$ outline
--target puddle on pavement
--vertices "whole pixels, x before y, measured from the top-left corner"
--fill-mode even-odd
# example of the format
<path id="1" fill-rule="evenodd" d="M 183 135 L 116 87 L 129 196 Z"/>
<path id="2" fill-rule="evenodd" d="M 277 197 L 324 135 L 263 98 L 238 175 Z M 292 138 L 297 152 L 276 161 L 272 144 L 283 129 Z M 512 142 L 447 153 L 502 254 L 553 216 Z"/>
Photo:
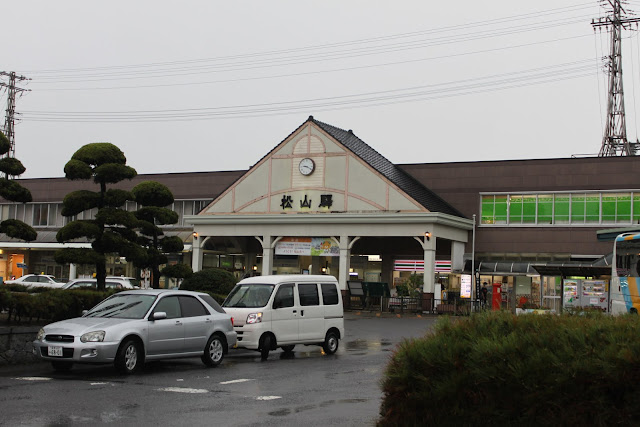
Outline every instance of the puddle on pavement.
<path id="1" fill-rule="evenodd" d="M 355 340 L 353 341 L 346 342 L 345 347 L 348 351 L 352 352 L 366 350 L 374 350 L 389 351 L 384 347 L 389 347 L 393 345 L 392 341 L 386 340 Z M 355 353 L 358 355 L 363 355 L 367 353 Z"/>

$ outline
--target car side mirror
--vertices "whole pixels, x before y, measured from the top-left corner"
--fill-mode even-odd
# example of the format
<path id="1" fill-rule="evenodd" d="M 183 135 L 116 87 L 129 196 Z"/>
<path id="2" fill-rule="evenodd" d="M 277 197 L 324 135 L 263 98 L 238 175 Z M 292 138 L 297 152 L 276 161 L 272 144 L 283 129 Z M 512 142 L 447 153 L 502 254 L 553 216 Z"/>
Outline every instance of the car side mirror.
<path id="1" fill-rule="evenodd" d="M 154 312 L 152 315 L 152 319 L 150 320 L 160 320 L 168 318 L 166 312 Z"/>

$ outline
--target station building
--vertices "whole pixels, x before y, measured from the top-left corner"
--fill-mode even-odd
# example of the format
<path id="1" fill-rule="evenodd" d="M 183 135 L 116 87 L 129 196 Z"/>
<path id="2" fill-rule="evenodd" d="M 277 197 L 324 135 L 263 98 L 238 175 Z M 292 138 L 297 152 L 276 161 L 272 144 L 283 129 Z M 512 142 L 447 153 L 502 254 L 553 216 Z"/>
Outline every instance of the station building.
<path id="1" fill-rule="evenodd" d="M 130 189 L 141 181 L 152 180 L 167 185 L 176 197 L 172 207 L 179 215 L 179 223 L 164 228 L 166 234 L 182 236 L 186 250 L 169 261 L 191 264 L 195 270 L 214 267 L 227 269 L 237 275 L 302 273 L 335 275 L 345 291 L 350 280 L 388 283 L 392 290 L 412 273 L 424 274 L 424 293 L 432 295 L 439 285 L 453 293 L 460 291 L 462 273 L 479 272 L 481 282 L 501 284 L 511 301 L 522 295 L 541 304 L 556 304 L 560 294 L 561 276 L 599 277 L 605 275 L 612 243 L 599 241 L 596 233 L 607 229 L 631 227 L 640 223 L 640 189 L 633 173 L 640 165 L 639 157 L 577 158 L 438 163 L 393 164 L 352 132 L 310 117 L 247 170 L 139 175 L 130 181 L 117 184 L 117 188 Z M 38 230 L 38 240 L 28 243 L 0 237 L 0 277 L 6 278 L 29 273 L 44 273 L 67 277 L 93 274 L 92 266 L 64 266 L 54 263 L 53 252 L 64 246 L 89 247 L 87 242 L 60 244 L 55 241 L 55 233 L 68 219 L 60 215 L 63 197 L 76 189 L 96 189 L 94 183 L 73 181 L 62 178 L 20 179 L 32 193 L 34 201 L 28 204 L 0 203 L 0 217 L 21 219 Z M 125 259 L 115 256 L 109 258 L 108 274 L 134 276 L 141 275 Z M 85 212 L 76 219 L 91 218 L 96 212 Z M 127 202 L 126 209 L 137 210 L 136 202 Z"/>

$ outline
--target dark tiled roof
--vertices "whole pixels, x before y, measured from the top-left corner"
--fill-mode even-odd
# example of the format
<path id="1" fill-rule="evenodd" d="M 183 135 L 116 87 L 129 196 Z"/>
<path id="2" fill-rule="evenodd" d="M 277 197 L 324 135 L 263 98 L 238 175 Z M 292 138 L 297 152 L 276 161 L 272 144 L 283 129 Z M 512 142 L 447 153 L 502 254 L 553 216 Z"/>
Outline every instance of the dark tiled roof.
<path id="1" fill-rule="evenodd" d="M 347 148 L 415 200 L 430 211 L 444 213 L 460 217 L 464 217 L 464 215 L 433 192 L 406 173 L 360 139 L 350 130 L 347 131 L 319 121 L 310 116 L 308 120 L 318 126 Z"/>

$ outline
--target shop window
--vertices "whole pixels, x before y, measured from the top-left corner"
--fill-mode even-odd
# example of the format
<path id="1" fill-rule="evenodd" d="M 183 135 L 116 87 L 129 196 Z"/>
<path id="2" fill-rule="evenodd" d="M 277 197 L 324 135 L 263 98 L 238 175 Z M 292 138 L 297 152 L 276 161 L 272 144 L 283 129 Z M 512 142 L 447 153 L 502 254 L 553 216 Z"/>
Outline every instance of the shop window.
<path id="1" fill-rule="evenodd" d="M 600 194 L 587 194 L 585 197 L 585 222 L 590 223 L 600 223 Z"/>
<path id="2" fill-rule="evenodd" d="M 523 197 L 519 195 L 510 195 L 508 204 L 509 210 L 509 224 L 518 224 L 522 223 L 523 205 Z"/>
<path id="3" fill-rule="evenodd" d="M 633 194 L 632 211 L 633 215 L 632 222 L 638 224 L 640 224 L 640 194 L 635 193 Z"/>
<path id="4" fill-rule="evenodd" d="M 536 222 L 536 195 L 523 195 L 522 198 L 522 208 L 523 212 L 522 217 L 522 223 L 532 224 Z"/>
<path id="5" fill-rule="evenodd" d="M 623 223 L 627 224 L 631 222 L 631 198 L 630 194 L 616 194 L 616 223 Z"/>
<path id="6" fill-rule="evenodd" d="M 569 224 L 570 202 L 570 196 L 567 194 L 557 194 L 554 198 L 554 224 Z"/>
<path id="7" fill-rule="evenodd" d="M 482 199 L 481 206 L 481 224 L 495 224 L 495 213 L 494 209 L 495 195 L 483 195 L 481 201 Z"/>
<path id="8" fill-rule="evenodd" d="M 586 206 L 586 198 L 584 194 L 571 194 L 571 224 L 583 223 L 585 222 Z"/>
<path id="9" fill-rule="evenodd" d="M 537 224 L 553 224 L 553 204 L 554 200 L 553 195 L 538 195 L 537 213 L 538 217 Z"/>

